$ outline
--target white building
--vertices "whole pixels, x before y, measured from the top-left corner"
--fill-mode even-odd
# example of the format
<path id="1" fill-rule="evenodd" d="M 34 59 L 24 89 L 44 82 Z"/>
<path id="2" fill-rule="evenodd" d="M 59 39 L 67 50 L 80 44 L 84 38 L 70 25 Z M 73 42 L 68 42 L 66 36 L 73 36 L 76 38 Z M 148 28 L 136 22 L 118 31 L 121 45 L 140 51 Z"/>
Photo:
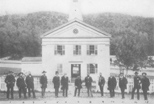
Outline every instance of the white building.
<path id="1" fill-rule="evenodd" d="M 86 77 L 87 73 L 91 73 L 90 74 L 95 81 L 98 80 L 98 76 L 101 71 L 106 80 L 109 76 L 110 70 L 110 34 L 107 33 L 99 30 L 98 29 L 83 22 L 82 15 L 79 8 L 79 4 L 78 0 L 73 0 L 72 3 L 71 7 L 71 12 L 69 16 L 69 22 L 61 26 L 42 35 L 42 61 L 43 69 L 47 71 L 47 75 L 50 77 L 54 77 L 55 71 L 60 71 L 58 72 L 62 75 L 66 72 L 68 76 L 71 81 L 73 81 L 79 74 L 83 80 Z"/>

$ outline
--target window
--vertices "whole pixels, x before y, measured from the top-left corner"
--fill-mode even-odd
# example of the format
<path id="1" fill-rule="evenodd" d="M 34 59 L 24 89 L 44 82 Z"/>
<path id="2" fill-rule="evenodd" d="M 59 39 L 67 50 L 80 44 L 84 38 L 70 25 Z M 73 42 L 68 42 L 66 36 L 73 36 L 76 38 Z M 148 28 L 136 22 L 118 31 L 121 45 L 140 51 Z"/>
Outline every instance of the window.
<path id="1" fill-rule="evenodd" d="M 87 64 L 87 73 L 93 74 L 97 73 L 97 64 Z"/>
<path id="2" fill-rule="evenodd" d="M 55 55 L 64 55 L 65 53 L 65 49 L 64 45 L 56 45 L 55 48 Z"/>
<path id="3" fill-rule="evenodd" d="M 87 54 L 90 55 L 97 55 L 97 46 L 95 45 L 88 45 L 87 50 Z"/>
<path id="4" fill-rule="evenodd" d="M 76 55 L 81 55 L 81 46 L 79 45 L 75 45 L 73 50 L 73 54 Z"/>
<path id="5" fill-rule="evenodd" d="M 58 74 L 62 74 L 62 64 L 57 64 L 57 71 L 60 73 Z"/>

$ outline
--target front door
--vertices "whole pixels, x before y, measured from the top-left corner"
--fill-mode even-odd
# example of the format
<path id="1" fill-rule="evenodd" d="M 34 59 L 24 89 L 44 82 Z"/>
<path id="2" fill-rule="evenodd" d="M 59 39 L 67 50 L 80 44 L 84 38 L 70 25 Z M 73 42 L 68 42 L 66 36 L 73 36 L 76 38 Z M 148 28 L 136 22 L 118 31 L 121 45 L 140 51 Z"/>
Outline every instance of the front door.
<path id="1" fill-rule="evenodd" d="M 71 81 L 74 82 L 74 80 L 78 77 L 76 76 L 80 76 L 81 72 L 80 70 L 81 66 L 80 64 L 71 64 Z"/>

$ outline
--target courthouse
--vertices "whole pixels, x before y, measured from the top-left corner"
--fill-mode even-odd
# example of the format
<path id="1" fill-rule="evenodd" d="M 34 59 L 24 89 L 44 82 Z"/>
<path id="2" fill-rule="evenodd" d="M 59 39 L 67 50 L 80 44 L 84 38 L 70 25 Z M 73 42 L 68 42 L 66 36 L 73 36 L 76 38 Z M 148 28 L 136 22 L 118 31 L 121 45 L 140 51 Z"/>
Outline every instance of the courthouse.
<path id="1" fill-rule="evenodd" d="M 81 76 L 82 79 L 84 79 L 88 73 L 92 76 L 92 78 L 96 81 L 100 72 L 101 72 L 103 76 L 104 76 L 106 80 L 109 76 L 110 70 L 110 37 L 111 35 L 94 27 L 87 24 L 83 22 L 82 14 L 80 8 L 80 4 L 79 0 L 72 0 L 71 3 L 69 18 L 67 23 L 52 30 L 42 35 L 42 65 L 43 69 L 47 71 L 47 75 L 52 78 L 56 72 L 54 71 L 58 71 L 62 76 L 66 72 L 70 80 L 72 83 L 77 76 Z"/>

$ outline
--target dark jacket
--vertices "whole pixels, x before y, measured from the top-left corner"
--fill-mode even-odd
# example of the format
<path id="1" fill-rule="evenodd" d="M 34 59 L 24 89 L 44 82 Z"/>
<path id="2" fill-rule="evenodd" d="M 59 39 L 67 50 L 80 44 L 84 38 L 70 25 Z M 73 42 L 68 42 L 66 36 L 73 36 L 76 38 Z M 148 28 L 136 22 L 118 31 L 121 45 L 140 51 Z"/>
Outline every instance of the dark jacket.
<path id="1" fill-rule="evenodd" d="M 60 86 L 60 77 L 58 76 L 54 76 L 53 81 L 52 81 L 54 85 L 54 88 L 59 88 Z"/>
<path id="2" fill-rule="evenodd" d="M 114 77 L 109 77 L 108 82 L 108 90 L 115 89 L 115 88 L 117 84 L 116 78 Z"/>
<path id="3" fill-rule="evenodd" d="M 144 79 L 143 77 L 141 81 L 142 85 L 142 90 L 147 90 L 148 91 L 149 90 L 150 82 L 148 78 L 146 76 Z"/>
<path id="4" fill-rule="evenodd" d="M 34 88 L 34 81 L 33 76 L 28 75 L 26 78 L 27 89 L 28 88 Z"/>
<path id="5" fill-rule="evenodd" d="M 98 85 L 100 86 L 104 86 L 105 82 L 105 78 L 103 76 L 99 76 Z"/>
<path id="6" fill-rule="evenodd" d="M 127 84 L 128 82 L 126 78 L 124 76 L 123 78 L 119 78 L 119 87 L 122 89 L 127 89 Z"/>
<path id="7" fill-rule="evenodd" d="M 75 86 L 79 89 L 83 88 L 82 87 L 82 83 L 81 78 L 76 78 L 75 81 Z"/>
<path id="8" fill-rule="evenodd" d="M 44 75 L 42 75 L 40 79 L 41 88 L 47 88 L 47 82 L 48 84 L 47 77 Z"/>
<path id="9" fill-rule="evenodd" d="M 12 75 L 7 75 L 5 79 L 5 84 L 6 82 L 7 87 L 14 87 L 15 79 L 16 78 Z"/>
<path id="10" fill-rule="evenodd" d="M 26 86 L 26 85 L 25 81 L 23 77 L 18 77 L 17 82 L 16 84 L 18 88 L 25 88 Z"/>
<path id="11" fill-rule="evenodd" d="M 90 77 L 87 76 L 85 79 L 85 86 L 88 88 L 92 86 L 92 81 L 93 83 L 92 77 L 88 76 Z"/>
<path id="12" fill-rule="evenodd" d="M 68 84 L 69 80 L 67 76 L 66 77 L 62 76 L 61 81 L 62 89 L 68 89 Z"/>
<path id="13" fill-rule="evenodd" d="M 134 76 L 134 86 L 135 88 L 140 89 L 141 88 L 140 83 L 141 85 L 141 78 L 138 76 Z"/>

